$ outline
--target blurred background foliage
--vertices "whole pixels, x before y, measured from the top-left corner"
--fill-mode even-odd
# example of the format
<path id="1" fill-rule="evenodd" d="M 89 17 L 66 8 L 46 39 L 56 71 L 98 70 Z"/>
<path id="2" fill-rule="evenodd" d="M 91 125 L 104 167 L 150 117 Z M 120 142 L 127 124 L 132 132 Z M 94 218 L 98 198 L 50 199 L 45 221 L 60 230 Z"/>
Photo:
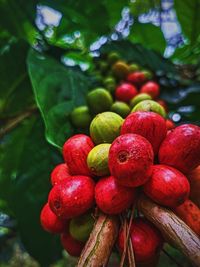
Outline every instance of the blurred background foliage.
<path id="1" fill-rule="evenodd" d="M 44 232 L 39 225 L 39 216 L 40 210 L 47 197 L 50 188 L 49 179 L 50 173 L 54 166 L 62 160 L 60 150 L 64 140 L 76 131 L 71 124 L 68 117 L 72 108 L 85 102 L 85 96 L 88 90 L 99 84 L 95 78 L 95 62 L 102 54 L 111 51 L 118 51 L 124 60 L 140 64 L 141 66 L 154 72 L 162 88 L 162 96 L 167 102 L 171 111 L 170 116 L 177 124 L 185 121 L 199 123 L 200 97 L 200 0 L 194 0 L 122 0 L 118 1 L 110 0 L 83 1 L 46 0 L 30 1 L 20 0 L 0 0 L 0 163 L 0 266 L 48 266 L 62 258 L 55 266 L 73 265 L 73 260 L 67 258 L 66 254 L 62 255 L 59 238 Z M 175 256 L 182 266 L 190 266 L 181 254 L 172 248 L 168 249 Z M 161 259 L 161 266 L 177 266 L 164 254 Z"/>

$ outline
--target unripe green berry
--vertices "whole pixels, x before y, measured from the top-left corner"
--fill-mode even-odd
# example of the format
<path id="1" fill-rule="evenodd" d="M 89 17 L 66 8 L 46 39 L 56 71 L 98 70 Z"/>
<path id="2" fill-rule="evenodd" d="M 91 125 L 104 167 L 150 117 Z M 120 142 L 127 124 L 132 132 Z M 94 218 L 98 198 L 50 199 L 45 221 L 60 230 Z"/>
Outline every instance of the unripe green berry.
<path id="1" fill-rule="evenodd" d="M 107 59 L 108 63 L 112 65 L 113 64 L 120 59 L 120 55 L 116 52 L 113 52 L 109 53 L 109 54 Z"/>
<path id="2" fill-rule="evenodd" d="M 135 64 L 130 64 L 129 67 L 129 72 L 134 72 L 139 70 L 140 69 L 139 65 Z"/>
<path id="3" fill-rule="evenodd" d="M 148 80 L 152 79 L 153 77 L 153 75 L 151 71 L 146 70 L 142 70 L 142 72 Z"/>
<path id="4" fill-rule="evenodd" d="M 132 110 L 131 112 L 142 111 L 148 111 L 157 113 L 164 117 L 166 117 L 166 113 L 164 109 L 160 104 L 155 101 L 151 100 L 146 100 L 139 102 Z"/>
<path id="5" fill-rule="evenodd" d="M 108 159 L 109 151 L 111 144 L 100 144 L 96 146 L 89 152 L 87 159 L 87 164 L 90 171 L 93 175 L 100 176 L 105 176 L 109 175 Z"/>
<path id="6" fill-rule="evenodd" d="M 126 118 L 128 114 L 129 114 L 131 110 L 129 106 L 128 107 L 127 103 L 119 101 L 116 101 L 116 103 L 115 101 L 111 107 L 111 111 L 116 113 L 120 115 L 122 118 Z"/>
<path id="7" fill-rule="evenodd" d="M 137 95 L 131 99 L 130 103 L 130 107 L 132 108 L 140 102 L 144 100 L 152 100 L 152 97 L 149 95 L 145 93 L 141 93 Z"/>
<path id="8" fill-rule="evenodd" d="M 76 108 L 72 111 L 71 116 L 71 120 L 73 125 L 78 128 L 87 128 L 89 126 L 92 119 L 92 118 L 89 112 L 88 106 L 80 106 Z"/>
<path id="9" fill-rule="evenodd" d="M 89 107 L 89 108 L 93 114 L 96 114 L 101 113 L 101 112 L 110 110 L 110 108 L 113 102 L 112 96 L 111 95 L 106 89 L 102 88 L 98 88 L 88 93 L 87 98 L 87 103 Z"/>

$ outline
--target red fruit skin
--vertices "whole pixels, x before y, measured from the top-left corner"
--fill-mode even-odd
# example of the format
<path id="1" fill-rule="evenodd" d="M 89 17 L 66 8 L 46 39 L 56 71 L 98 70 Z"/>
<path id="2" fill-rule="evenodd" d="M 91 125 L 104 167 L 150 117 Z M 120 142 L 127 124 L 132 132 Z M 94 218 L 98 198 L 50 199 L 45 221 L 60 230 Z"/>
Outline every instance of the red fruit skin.
<path id="1" fill-rule="evenodd" d="M 132 244 L 136 263 L 145 263 L 150 261 L 156 257 L 157 257 L 163 245 L 163 241 L 162 237 L 160 233 L 151 223 L 146 220 L 142 218 L 139 218 L 134 220 L 131 226 L 130 233 L 130 235 Z M 121 253 L 123 253 L 124 247 L 124 231 L 122 228 L 119 233 L 118 242 L 118 247 Z"/>
<path id="2" fill-rule="evenodd" d="M 77 134 L 68 139 L 65 143 L 63 147 L 63 156 L 65 161 L 68 166 L 70 174 L 75 175 L 83 175 L 90 176 L 91 174 L 88 168 L 87 163 L 87 157 L 90 151 L 94 146 L 94 145 L 90 137 L 86 135 L 82 134 Z"/>
<path id="3" fill-rule="evenodd" d="M 167 114 L 168 112 L 168 108 L 167 104 L 164 100 L 160 99 L 156 100 L 157 104 L 158 102 L 165 110 Z"/>
<path id="4" fill-rule="evenodd" d="M 94 182 L 90 177 L 84 176 L 75 176 L 68 180 L 65 180 L 54 186 L 50 191 L 48 199 L 50 207 L 52 210 L 58 217 L 66 219 L 75 217 L 80 215 L 84 213 L 92 207 L 94 203 L 94 190 L 95 186 Z"/>
<path id="5" fill-rule="evenodd" d="M 187 199 L 184 203 L 180 205 L 173 210 L 175 214 L 181 218 L 199 237 L 200 235 L 200 210 L 191 200 Z"/>
<path id="6" fill-rule="evenodd" d="M 156 84 L 158 83 L 151 81 L 149 81 L 143 85 L 140 90 L 140 93 L 146 93 L 150 95 L 153 99 L 155 99 L 159 96 L 160 92 L 160 88 L 159 84 Z"/>
<path id="7" fill-rule="evenodd" d="M 84 247 L 85 243 L 79 241 L 75 239 L 71 236 L 69 232 L 65 233 L 64 232 L 61 236 L 61 241 L 62 245 L 69 255 L 73 256 L 74 257 L 79 257 Z"/>
<path id="8" fill-rule="evenodd" d="M 188 197 L 190 192 L 190 186 L 188 181 L 186 177 L 180 172 L 174 168 L 164 165 L 154 165 L 152 169 L 152 175 L 151 177 L 143 187 L 143 189 L 146 195 L 159 204 L 162 205 L 169 207 L 175 207 L 182 204 Z"/>
<path id="9" fill-rule="evenodd" d="M 109 168 L 112 176 L 114 176 L 119 184 L 130 187 L 136 187 L 141 185 L 145 183 L 149 178 L 151 174 L 151 169 L 153 162 L 154 155 L 153 154 L 153 150 L 151 145 L 148 140 L 141 136 L 136 134 L 125 134 L 116 138 L 112 144 L 110 148 L 109 155 Z"/>
<path id="10" fill-rule="evenodd" d="M 131 113 L 125 120 L 121 128 L 121 134 L 124 134 L 131 133 L 140 135 L 146 138 L 151 144 L 153 148 L 155 156 L 157 154 L 159 149 L 160 145 L 166 136 L 167 132 L 166 123 L 163 117 L 156 113 L 152 112 L 147 112 L 139 111 L 137 112 Z"/>
<path id="11" fill-rule="evenodd" d="M 137 95 L 138 92 L 135 86 L 129 83 L 123 83 L 117 87 L 115 92 L 115 96 L 117 100 L 129 103 L 129 102 L 133 97 Z"/>
<path id="12" fill-rule="evenodd" d="M 113 176 L 103 178 L 97 182 L 95 189 L 95 197 L 97 205 L 104 213 L 109 214 L 118 214 L 130 207 L 133 203 L 136 198 L 136 194 L 135 189 L 122 186 L 118 184 Z"/>
<path id="13" fill-rule="evenodd" d="M 141 86 L 146 80 L 146 78 L 144 74 L 145 73 L 143 73 L 139 71 L 135 71 L 137 72 L 130 73 L 127 77 L 127 81 L 137 86 Z"/>
<path id="14" fill-rule="evenodd" d="M 41 225 L 45 231 L 56 234 L 57 233 L 61 233 L 67 229 L 68 222 L 64 220 L 62 220 L 55 215 L 50 208 L 48 203 L 46 203 L 43 207 L 40 214 L 40 221 Z"/>
<path id="15" fill-rule="evenodd" d="M 166 123 L 167 130 L 171 130 L 175 128 L 176 126 L 172 120 L 168 119 L 167 118 Z"/>
<path id="16" fill-rule="evenodd" d="M 200 209 L 200 193 L 199 195 L 200 189 L 200 165 L 187 175 L 188 178 L 190 183 L 190 198 Z"/>
<path id="17" fill-rule="evenodd" d="M 190 124 L 185 124 L 180 126 L 179 126 L 172 130 L 166 137 L 160 147 L 159 152 L 159 160 L 161 164 L 169 165 L 179 170 L 185 174 L 189 173 L 191 171 L 195 168 L 200 164 L 200 127 Z"/>
<path id="18" fill-rule="evenodd" d="M 72 177 L 69 172 L 69 170 L 68 166 L 64 163 L 57 165 L 53 170 L 51 173 L 51 182 L 52 186 L 53 186 L 59 183 L 64 180 Z"/>

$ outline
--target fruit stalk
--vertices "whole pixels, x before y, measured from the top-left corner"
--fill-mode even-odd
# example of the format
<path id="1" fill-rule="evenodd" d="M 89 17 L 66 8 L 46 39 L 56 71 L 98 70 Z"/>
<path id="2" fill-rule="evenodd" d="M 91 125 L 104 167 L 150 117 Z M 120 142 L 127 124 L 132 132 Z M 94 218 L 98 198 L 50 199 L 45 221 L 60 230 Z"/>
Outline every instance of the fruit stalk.
<path id="1" fill-rule="evenodd" d="M 174 246 L 185 254 L 194 266 L 200 266 L 200 240 L 198 236 L 180 219 L 171 211 L 165 208 L 158 205 L 150 200 L 146 196 L 142 195 L 138 201 L 138 206 L 139 210 L 143 213 L 145 217 L 153 223 L 162 233 L 165 238 L 165 240 Z"/>
<path id="2" fill-rule="evenodd" d="M 77 267 L 87 267 L 85 266 L 96 267 L 105 266 L 107 263 L 109 259 L 112 249 L 117 237 L 119 228 L 119 222 L 116 216 L 111 216 L 103 214 L 100 214 L 99 218 L 97 219 L 96 223 L 84 248 L 78 262 Z"/>

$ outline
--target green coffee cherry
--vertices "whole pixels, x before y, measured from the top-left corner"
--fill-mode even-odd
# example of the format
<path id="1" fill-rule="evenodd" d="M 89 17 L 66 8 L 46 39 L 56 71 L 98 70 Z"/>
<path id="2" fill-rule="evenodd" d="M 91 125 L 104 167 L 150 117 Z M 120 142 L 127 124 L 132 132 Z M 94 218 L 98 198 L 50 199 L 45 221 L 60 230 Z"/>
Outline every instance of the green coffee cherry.
<path id="1" fill-rule="evenodd" d="M 92 121 L 90 125 L 90 135 L 95 144 L 108 143 L 112 143 L 116 137 L 120 135 L 120 133 L 121 127 L 124 121 L 122 117 L 117 114 L 113 112 L 105 112 L 98 114 Z"/>
<path id="2" fill-rule="evenodd" d="M 127 103 L 119 101 L 116 101 L 116 103 L 115 101 L 111 107 L 111 111 L 116 113 L 120 115 L 122 118 L 126 118 L 128 114 L 129 114 L 131 110 L 129 106 L 128 107 Z"/>
<path id="3" fill-rule="evenodd" d="M 158 103 L 152 100 L 145 100 L 140 102 L 132 109 L 131 113 L 132 112 L 141 111 L 149 111 L 157 113 L 164 117 L 166 117 L 166 113 L 163 107 Z"/>
<path id="4" fill-rule="evenodd" d="M 140 69 L 139 65 L 135 64 L 130 64 L 129 67 L 129 72 L 134 72 L 139 70 Z"/>
<path id="5" fill-rule="evenodd" d="M 78 128 L 84 128 L 84 129 L 88 127 L 89 126 L 92 119 L 92 118 L 89 111 L 88 106 L 79 106 L 72 111 L 71 116 L 71 120 L 73 125 Z"/>
<path id="6" fill-rule="evenodd" d="M 149 95 L 145 93 L 141 93 L 137 95 L 131 99 L 130 103 L 130 107 L 132 108 L 140 102 L 144 100 L 152 100 L 152 97 Z"/>
<path id="7" fill-rule="evenodd" d="M 113 100 L 111 95 L 106 89 L 102 88 L 98 88 L 88 93 L 87 98 L 87 103 L 89 107 L 89 108 L 93 114 L 96 114 L 101 113 L 101 112 L 110 110 L 111 104 L 112 106 Z"/>
<path id="8" fill-rule="evenodd" d="M 78 217 L 74 218 L 70 220 L 69 229 L 69 231 L 72 237 L 77 240 L 82 242 L 86 242 L 89 237 L 90 234 L 93 228 L 94 223 L 94 219 L 91 214 L 85 214 Z"/>
<path id="9" fill-rule="evenodd" d="M 116 83 L 115 79 L 111 76 L 110 76 L 106 78 L 105 78 L 103 82 L 104 85 L 107 90 L 112 94 L 115 92 L 116 87 Z"/>
<path id="10" fill-rule="evenodd" d="M 142 73 L 145 75 L 146 79 L 150 80 L 151 79 L 153 78 L 153 75 L 151 71 L 146 70 L 142 70 Z"/>
<path id="11" fill-rule="evenodd" d="M 111 144 L 100 144 L 96 146 L 89 152 L 87 159 L 87 164 L 90 171 L 93 175 L 100 176 L 106 176 L 110 174 L 108 164 L 108 159 L 109 151 Z"/>
<path id="12" fill-rule="evenodd" d="M 122 61 L 118 61 L 112 66 L 112 70 L 115 77 L 119 79 L 123 79 L 128 75 L 129 71 L 129 67 L 126 62 Z"/>
<path id="13" fill-rule="evenodd" d="M 107 60 L 110 65 L 114 64 L 114 63 L 120 59 L 120 55 L 116 52 L 112 52 L 110 53 L 109 54 Z"/>

